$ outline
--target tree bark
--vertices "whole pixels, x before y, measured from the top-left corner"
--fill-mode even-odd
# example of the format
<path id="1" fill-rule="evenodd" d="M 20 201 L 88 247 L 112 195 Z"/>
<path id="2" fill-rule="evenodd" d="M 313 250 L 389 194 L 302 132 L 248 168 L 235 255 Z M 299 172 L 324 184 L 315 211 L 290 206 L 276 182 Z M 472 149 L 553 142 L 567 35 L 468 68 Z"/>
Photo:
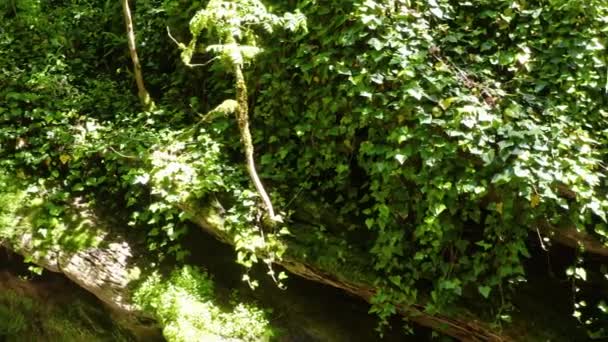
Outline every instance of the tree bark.
<path id="1" fill-rule="evenodd" d="M 133 268 L 129 264 L 131 259 L 135 254 L 127 241 L 117 238 L 101 247 L 90 247 L 77 252 L 67 252 L 57 247 L 43 248 L 44 252 L 37 248 L 35 241 L 31 234 L 23 234 L 20 238 L 12 243 L 10 247 L 16 252 L 31 259 L 40 266 L 50 271 L 62 273 L 79 286 L 94 294 L 98 298 L 112 308 L 120 312 L 137 313 L 137 311 L 130 301 L 130 293 L 128 289 L 129 277 L 129 271 Z"/>
<path id="2" fill-rule="evenodd" d="M 131 13 L 129 5 L 129 0 L 122 0 L 122 5 L 125 22 L 129 50 L 132 61 L 135 78 L 138 90 L 138 96 L 142 105 L 145 110 L 151 110 L 154 108 L 154 104 L 145 86 L 141 66 L 136 48 L 136 43 Z"/>
<path id="3" fill-rule="evenodd" d="M 112 221 L 100 219 L 87 205 L 76 204 L 67 208 L 71 221 L 66 228 L 66 235 L 74 234 L 84 224 L 88 238 L 97 242 L 88 247 L 70 251 L 64 247 L 42 241 L 39 236 L 34 237 L 35 228 L 30 225 L 30 217 L 22 216 L 14 229 L 18 233 L 18 237 L 0 241 L 1 245 L 49 271 L 63 274 L 75 284 L 91 293 L 105 304 L 114 315 L 115 321 L 130 331 L 141 341 L 163 341 L 161 327 L 153 314 L 140 310 L 134 302 L 134 295 L 139 283 L 145 280 L 146 275 L 152 274 L 156 271 L 163 273 L 159 266 L 147 257 L 147 250 L 138 238 L 131 235 L 127 236 L 120 232 L 128 232 L 128 227 L 117 226 Z M 234 339 L 210 334 L 202 338 L 206 341 L 237 341 Z M 25 214 L 29 214 L 28 209 L 24 209 Z"/>

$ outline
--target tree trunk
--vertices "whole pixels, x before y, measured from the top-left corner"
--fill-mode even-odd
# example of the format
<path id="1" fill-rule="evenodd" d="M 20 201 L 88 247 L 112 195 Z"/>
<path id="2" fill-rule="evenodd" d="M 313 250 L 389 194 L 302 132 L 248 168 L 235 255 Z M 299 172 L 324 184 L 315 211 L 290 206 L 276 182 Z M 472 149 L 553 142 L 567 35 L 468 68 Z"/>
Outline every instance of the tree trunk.
<path id="1" fill-rule="evenodd" d="M 132 268 L 129 263 L 134 254 L 128 242 L 118 238 L 113 242 L 105 243 L 103 247 L 91 247 L 74 253 L 66 252 L 60 248 L 50 248 L 41 253 L 31 234 L 24 234 L 10 246 L 15 252 L 32 259 L 37 264 L 52 272 L 62 273 L 79 286 L 94 294 L 98 298 L 115 310 L 130 313 L 137 313 L 130 300 L 130 294 L 127 286 L 129 282 L 129 272 Z"/>
<path id="2" fill-rule="evenodd" d="M 69 224 L 66 219 L 66 234 L 78 234 L 77 229 L 84 227 L 88 240 L 97 241 L 91 247 L 81 248 L 74 251 L 68 251 L 65 246 L 59 246 L 38 236 L 34 237 L 35 228 L 30 225 L 31 217 L 21 216 L 14 230 L 18 237 L 0 241 L 0 245 L 18 254 L 51 272 L 61 273 L 77 285 L 91 293 L 108 306 L 118 323 L 142 341 L 162 341 L 161 329 L 154 314 L 140 310 L 133 300 L 139 284 L 148 279 L 147 276 L 156 272 L 165 274 L 159 265 L 147 257 L 147 250 L 140 240 L 131 234 L 128 238 L 120 232 L 128 232 L 128 227 L 118 226 L 108 220 L 101 220 L 87 205 L 75 204 L 66 209 L 69 214 Z M 237 341 L 234 339 L 210 334 L 200 338 L 206 341 Z"/>
<path id="3" fill-rule="evenodd" d="M 254 148 L 249 127 L 248 100 L 248 94 L 244 76 L 240 65 L 234 64 L 234 70 L 236 87 L 236 98 L 237 104 L 236 113 L 236 117 L 245 153 L 247 170 L 253 183 L 261 198 L 271 221 L 280 220 L 275 214 L 273 206 L 269 196 L 257 173 L 254 158 Z"/>
<path id="4" fill-rule="evenodd" d="M 151 110 L 154 108 L 154 104 L 145 86 L 140 63 L 136 47 L 136 43 L 131 13 L 129 6 L 129 0 L 122 0 L 122 4 L 127 34 L 127 37 L 130 55 L 133 63 L 133 68 L 138 91 L 138 96 L 142 105 L 145 110 Z"/>

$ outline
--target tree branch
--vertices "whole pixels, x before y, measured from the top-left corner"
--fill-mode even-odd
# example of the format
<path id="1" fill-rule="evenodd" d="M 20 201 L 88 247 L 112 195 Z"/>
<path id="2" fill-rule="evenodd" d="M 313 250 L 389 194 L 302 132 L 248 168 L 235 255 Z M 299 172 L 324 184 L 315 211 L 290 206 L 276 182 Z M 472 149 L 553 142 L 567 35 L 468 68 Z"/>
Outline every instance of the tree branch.
<path id="1" fill-rule="evenodd" d="M 129 6 L 128 0 L 122 0 L 122 4 L 127 34 L 127 37 L 130 55 L 132 60 L 135 78 L 138 90 L 138 96 L 142 105 L 145 110 L 153 110 L 155 106 L 151 98 L 149 93 L 145 87 L 140 63 L 136 47 L 136 43 L 132 20 L 131 12 Z"/>

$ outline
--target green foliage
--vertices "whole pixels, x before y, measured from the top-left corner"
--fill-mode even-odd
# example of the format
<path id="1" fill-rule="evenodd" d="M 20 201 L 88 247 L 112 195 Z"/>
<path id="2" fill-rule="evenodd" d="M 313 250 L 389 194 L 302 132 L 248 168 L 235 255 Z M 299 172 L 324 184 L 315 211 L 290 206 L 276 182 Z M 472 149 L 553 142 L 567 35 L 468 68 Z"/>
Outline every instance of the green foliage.
<path id="1" fill-rule="evenodd" d="M 395 303 L 425 302 L 428 312 L 448 312 L 455 301 L 467 300 L 488 303 L 497 319 L 509 319 L 509 297 L 527 277 L 523 261 L 549 245 L 538 226 L 571 227 L 603 243 L 608 242 L 606 165 L 608 137 L 606 35 L 608 4 L 599 0 L 505 1 L 406 0 L 270 1 L 134 1 L 140 54 L 152 95 L 159 100 L 156 111 L 136 112 L 119 4 L 89 0 L 49 2 L 14 0 L 0 4 L 0 168 L 10 176 L 0 179 L 0 234 L 5 238 L 15 233 L 16 203 L 30 197 L 40 209 L 33 225 L 56 243 L 73 234 L 72 247 L 86 244 L 65 225 L 68 200 L 78 196 L 93 204 L 98 198 L 111 199 L 117 211 L 131 217 L 131 224 L 146 234 L 148 247 L 162 256 L 186 256 L 179 239 L 186 234 L 185 215 L 178 207 L 188 201 L 221 199 L 226 208 L 219 212 L 227 233 L 236 243 L 240 262 L 250 267 L 260 253 L 268 264 L 285 252 L 278 232 L 263 232 L 256 196 L 243 173 L 238 132 L 228 116 L 235 104 L 223 100 L 234 95 L 232 79 L 225 74 L 227 64 L 246 66 L 255 145 L 260 152 L 261 176 L 273 184 L 273 202 L 283 211 L 304 211 L 300 202 L 313 203 L 313 217 L 333 207 L 339 211 L 313 232 L 290 230 L 310 248 L 293 253 L 335 268 L 374 266 L 361 277 L 383 289 L 375 296 L 372 310 L 384 320 L 395 312 Z M 579 252 L 568 272 L 557 276 L 573 283 L 577 319 L 595 336 L 606 335 L 606 299 L 595 293 L 591 284 L 606 282 L 607 267 Z M 185 292 L 207 293 L 205 288 L 173 291 L 159 278 L 150 283 L 145 303 L 167 303 L 168 312 L 155 308 L 159 318 L 184 317 L 197 329 L 217 333 L 175 306 Z M 352 249 L 369 251 L 369 263 L 348 259 Z M 178 41 L 191 41 L 177 50 L 166 33 L 167 24 Z M 204 295 L 197 294 L 203 311 L 216 312 Z M 36 184 L 29 195 L 12 180 Z M 213 120 L 201 120 L 199 115 L 215 108 Z M 180 64 L 180 54 L 185 63 L 202 66 L 190 70 Z M 177 324 L 166 331 L 179 340 Z M 237 335 L 245 332 L 243 327 L 231 329 Z M 220 325 L 230 320 L 218 314 Z M 218 57 L 224 64 L 209 63 Z M 202 283 L 207 278 L 191 275 Z"/>
<path id="2" fill-rule="evenodd" d="M 190 21 L 190 32 L 193 38 L 187 46 L 179 46 L 183 49 L 181 57 L 184 63 L 189 65 L 194 53 L 198 50 L 212 52 L 219 55 L 230 69 L 235 65 L 241 66 L 255 57 L 260 51 L 255 42 L 259 39 L 253 28 L 257 26 L 271 34 L 276 27 L 281 27 L 293 31 L 300 29 L 305 29 L 305 18 L 299 11 L 294 14 L 288 13 L 282 17 L 270 13 L 260 0 L 239 0 L 235 1 L 211 0 L 204 9 L 197 12 Z M 197 42 L 203 30 L 209 36 L 219 40 L 220 44 L 210 45 L 204 50 L 197 46 Z"/>
<path id="3" fill-rule="evenodd" d="M 282 27 L 290 30 L 305 29 L 305 18 L 301 13 L 287 14 L 282 17 L 269 13 L 261 2 L 256 0 L 245 0 L 233 1 L 211 0 L 204 9 L 197 12 L 192 19 L 189 26 L 192 38 L 188 46 L 176 42 L 182 51 L 182 61 L 189 66 L 194 66 L 191 61 L 197 49 L 203 52 L 212 52 L 219 55 L 225 68 L 234 72 L 235 79 L 236 101 L 226 100 L 207 114 L 205 118 L 217 113 L 236 112 L 240 135 L 245 151 L 247 169 L 272 221 L 265 225 L 274 228 L 277 222 L 281 222 L 280 216 L 275 216 L 272 203 L 258 177 L 253 157 L 254 149 L 249 128 L 249 117 L 247 88 L 242 72 L 242 66 L 261 51 L 256 45 L 257 35 L 253 28 L 260 25 L 266 32 L 271 33 L 275 27 Z M 273 235 L 265 237 L 260 217 L 255 217 L 255 208 L 252 193 L 246 190 L 242 192 L 238 187 L 232 189 L 238 203 L 228 213 L 226 221 L 236 232 L 233 239 L 239 255 L 238 261 L 249 268 L 257 259 L 256 253 L 260 252 L 267 256 L 264 260 L 269 267 L 269 274 L 276 280 L 272 266 L 273 261 L 283 253 Z M 205 51 L 197 47 L 197 41 L 204 30 L 206 35 L 218 40 L 220 44 L 210 45 Z M 244 225 L 253 225 L 253 230 Z M 241 210 L 237 209 L 241 205 Z"/>
<path id="4" fill-rule="evenodd" d="M 606 238 L 605 161 L 607 129 L 604 110 L 605 102 L 605 38 L 602 34 L 608 7 L 601 2 L 555 1 L 548 4 L 533 2 L 491 1 L 339 1 L 328 5 L 313 1 L 300 1 L 300 10 L 308 19 L 309 34 L 295 40 L 282 39 L 264 52 L 268 58 L 259 57 L 255 76 L 262 90 L 256 101 L 257 124 L 267 128 L 265 135 L 256 138 L 266 143 L 262 166 L 276 174 L 280 184 L 287 184 L 285 193 L 296 184 L 315 199 L 340 208 L 343 225 L 359 222 L 358 228 L 340 232 L 349 242 L 361 245 L 360 235 L 368 235 L 373 244 L 362 244 L 373 253 L 375 269 L 383 275 L 381 282 L 394 289 L 378 295 L 375 309 L 383 318 L 393 313 L 390 302 L 412 303 L 428 295 L 428 311 L 445 310 L 458 298 L 474 296 L 502 304 L 508 288 L 525 279 L 522 259 L 529 257 L 529 237 L 540 222 L 573 227 Z"/>
<path id="5" fill-rule="evenodd" d="M 230 339 L 237 339 L 241 341 L 267 341 L 273 334 L 263 311 L 253 306 L 241 303 L 231 303 L 229 310 L 220 306 L 217 302 L 212 281 L 206 273 L 199 271 L 192 267 L 185 266 L 179 270 L 175 270 L 168 279 L 162 279 L 157 273 L 147 277 L 135 292 L 135 300 L 142 309 L 154 315 L 163 326 L 163 334 L 168 341 L 184 341 Z"/>
<path id="6" fill-rule="evenodd" d="M 60 248 L 66 251 L 74 251 L 93 246 L 99 243 L 101 238 L 91 217 L 84 215 L 79 211 L 90 209 L 89 205 L 85 203 L 77 203 L 68 198 L 68 193 L 64 191 L 59 191 L 55 188 L 47 188 L 41 184 L 26 184 L 10 178 L 0 171 L 0 241 L 7 243 L 25 236 L 31 237 L 35 250 L 35 254 L 27 257 L 42 257 L 50 249 Z M 40 268 L 37 273 L 41 272 Z"/>
<path id="7" fill-rule="evenodd" d="M 18 211 L 21 205 L 21 202 L 25 196 L 25 193 L 22 188 L 21 190 L 15 182 L 12 182 L 6 174 L 0 170 L 0 241 L 12 237 L 14 233 L 14 227 L 18 225 L 19 218 L 18 217 Z"/>
<path id="8" fill-rule="evenodd" d="M 146 228 L 149 239 L 148 247 L 155 250 L 169 245 L 169 251 L 175 252 L 179 260 L 187 253 L 176 244 L 177 239 L 187 232 L 183 221 L 188 218 L 179 210 L 179 206 L 189 200 L 204 198 L 214 193 L 230 191 L 230 169 L 222 166 L 222 156 L 220 152 L 220 146 L 209 137 L 204 130 L 194 129 L 187 129 L 183 131 L 161 133 L 161 142 L 150 147 L 150 151 L 140 168 L 130 168 L 122 180 L 129 185 L 129 190 L 126 195 L 127 206 L 133 207 L 130 224 Z M 151 200 L 143 207 L 139 207 L 142 203 L 146 203 L 144 198 L 151 196 Z"/>

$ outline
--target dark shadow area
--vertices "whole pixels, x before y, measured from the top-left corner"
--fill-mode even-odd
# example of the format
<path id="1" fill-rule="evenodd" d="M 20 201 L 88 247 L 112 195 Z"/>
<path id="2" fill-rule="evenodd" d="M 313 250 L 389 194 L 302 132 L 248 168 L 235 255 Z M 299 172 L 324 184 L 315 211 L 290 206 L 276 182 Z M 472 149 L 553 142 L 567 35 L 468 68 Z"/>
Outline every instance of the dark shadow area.
<path id="1" fill-rule="evenodd" d="M 589 273 L 589 281 L 578 285 L 582 290 L 575 295 L 572 281 L 567 275 L 567 269 L 576 263 L 576 250 L 559 244 L 548 244 L 541 246 L 537 237 L 533 235 L 529 242 L 531 257 L 524 262 L 527 277 L 528 281 L 517 288 L 517 292 L 513 299 L 514 306 L 529 330 L 542 329 L 552 332 L 555 336 L 554 341 L 587 341 L 591 340 L 573 314 L 575 307 L 575 298 L 586 301 L 589 307 L 593 307 L 599 300 L 608 296 L 608 289 L 602 279 L 594 278 L 593 270 L 599 268 L 603 260 L 589 256 L 585 265 Z"/>

